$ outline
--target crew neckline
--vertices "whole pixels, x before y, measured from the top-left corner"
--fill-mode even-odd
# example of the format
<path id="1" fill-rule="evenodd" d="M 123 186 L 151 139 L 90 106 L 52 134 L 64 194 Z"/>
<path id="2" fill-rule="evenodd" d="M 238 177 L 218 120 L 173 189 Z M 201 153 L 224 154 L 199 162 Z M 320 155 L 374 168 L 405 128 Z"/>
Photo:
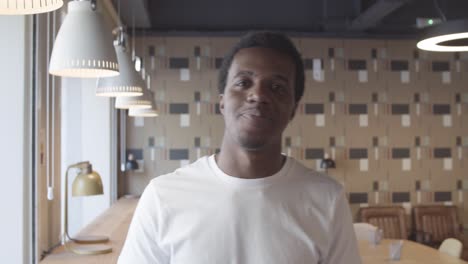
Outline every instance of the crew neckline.
<path id="1" fill-rule="evenodd" d="M 285 161 L 283 165 L 279 171 L 272 175 L 261 178 L 257 178 L 251 179 L 241 178 L 229 175 L 222 171 L 217 164 L 214 154 L 208 157 L 208 161 L 209 165 L 213 172 L 216 177 L 224 182 L 233 186 L 244 187 L 260 187 L 272 184 L 279 179 L 287 175 L 293 163 L 291 158 L 283 154 Z"/>

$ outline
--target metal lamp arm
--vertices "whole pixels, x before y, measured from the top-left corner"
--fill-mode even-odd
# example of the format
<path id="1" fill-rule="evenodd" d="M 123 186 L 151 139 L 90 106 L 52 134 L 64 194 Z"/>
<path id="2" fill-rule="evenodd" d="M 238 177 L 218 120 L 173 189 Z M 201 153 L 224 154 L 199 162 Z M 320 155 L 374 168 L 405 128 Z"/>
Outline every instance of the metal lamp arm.
<path id="1" fill-rule="evenodd" d="M 67 239 L 71 241 L 71 238 L 68 232 L 68 183 L 69 173 L 70 169 L 75 168 L 77 168 L 81 170 L 88 167 L 90 163 L 88 162 L 90 161 L 83 161 L 85 162 L 81 162 L 73 164 L 69 166 L 68 167 L 66 171 L 65 180 L 65 188 L 64 197 L 65 195 L 64 204 L 64 233 L 63 238 L 65 243 Z"/>
<path id="2" fill-rule="evenodd" d="M 70 237 L 68 233 L 68 181 L 69 171 L 70 169 L 75 167 L 77 165 L 75 164 L 68 166 L 68 167 L 66 171 L 65 180 L 65 186 L 64 197 L 65 195 L 64 204 L 64 216 L 63 214 L 64 222 L 64 226 L 63 243 L 66 244 L 68 238 L 69 240 L 70 238 Z"/>

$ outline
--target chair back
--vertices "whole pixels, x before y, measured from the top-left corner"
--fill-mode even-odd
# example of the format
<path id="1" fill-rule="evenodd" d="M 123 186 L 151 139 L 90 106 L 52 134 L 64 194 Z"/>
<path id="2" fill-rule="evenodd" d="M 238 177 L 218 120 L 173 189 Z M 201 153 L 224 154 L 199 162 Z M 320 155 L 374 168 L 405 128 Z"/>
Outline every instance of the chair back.
<path id="1" fill-rule="evenodd" d="M 405 211 L 403 207 L 399 206 L 377 206 L 373 207 L 366 207 L 360 209 L 360 218 L 362 222 L 366 222 L 371 224 L 383 230 L 383 238 L 394 239 L 407 239 L 407 230 L 405 216 Z"/>
<path id="2" fill-rule="evenodd" d="M 446 238 L 442 243 L 439 248 L 439 251 L 443 252 L 455 257 L 460 258 L 463 248 L 463 246 L 461 242 L 457 239 L 451 238 Z"/>
<path id="3" fill-rule="evenodd" d="M 414 207 L 413 211 L 415 223 L 416 232 L 418 232 L 431 235 L 430 236 L 431 243 L 435 244 L 439 244 L 447 238 L 455 237 L 459 237 L 459 226 L 457 214 L 457 209 L 455 206 L 433 205 L 420 205 Z"/>

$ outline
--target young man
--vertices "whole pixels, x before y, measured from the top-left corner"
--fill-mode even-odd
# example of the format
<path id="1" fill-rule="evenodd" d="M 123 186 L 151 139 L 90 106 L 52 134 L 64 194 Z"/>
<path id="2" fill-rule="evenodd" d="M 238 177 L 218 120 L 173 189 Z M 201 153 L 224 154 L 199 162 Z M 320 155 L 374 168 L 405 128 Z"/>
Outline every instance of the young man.
<path id="1" fill-rule="evenodd" d="M 203 157 L 192 164 L 152 180 L 143 193 L 134 216 L 118 263 L 199 264 L 346 264 L 359 264 L 360 260 L 350 214 L 343 187 L 330 178 L 305 167 L 293 159 L 281 154 L 282 132 L 293 118 L 304 89 L 304 71 L 301 56 L 288 38 L 281 34 L 268 32 L 246 34 L 225 58 L 219 74 L 220 108 L 226 126 L 220 153 L 209 157 Z"/>

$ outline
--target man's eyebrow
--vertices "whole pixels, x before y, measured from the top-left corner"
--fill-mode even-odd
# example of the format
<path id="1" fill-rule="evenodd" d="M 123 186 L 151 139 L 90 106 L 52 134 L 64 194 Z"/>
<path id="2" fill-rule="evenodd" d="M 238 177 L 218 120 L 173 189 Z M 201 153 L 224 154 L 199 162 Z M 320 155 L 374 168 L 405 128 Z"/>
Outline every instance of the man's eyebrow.
<path id="1" fill-rule="evenodd" d="M 237 77 L 246 75 L 252 77 L 250 76 L 254 76 L 254 73 L 252 71 L 245 70 L 237 72 L 234 76 L 234 78 L 238 78 Z"/>
<path id="2" fill-rule="evenodd" d="M 240 76 L 247 76 L 251 77 L 255 76 L 255 73 L 251 71 L 245 70 L 241 71 L 239 71 L 239 72 L 235 74 L 233 78 L 236 78 Z M 282 80 L 283 81 L 287 83 L 289 83 L 290 80 L 285 76 L 280 74 L 275 74 L 274 73 L 273 78 Z"/>

